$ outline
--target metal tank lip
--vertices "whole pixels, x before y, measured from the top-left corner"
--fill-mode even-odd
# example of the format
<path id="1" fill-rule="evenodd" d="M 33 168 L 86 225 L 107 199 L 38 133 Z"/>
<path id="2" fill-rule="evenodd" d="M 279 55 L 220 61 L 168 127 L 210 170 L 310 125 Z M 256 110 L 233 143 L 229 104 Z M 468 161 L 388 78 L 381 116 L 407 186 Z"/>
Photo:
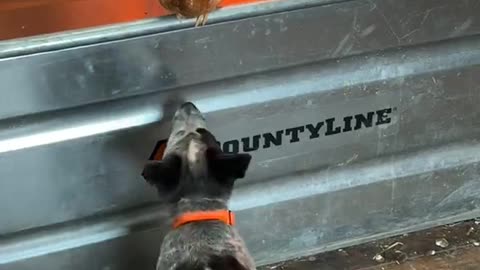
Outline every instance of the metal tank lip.
<path id="1" fill-rule="evenodd" d="M 155 18 L 126 23 L 115 24 L 107 26 L 95 27 L 56 33 L 28 37 L 3 41 L 0 41 L 0 59 L 45 52 L 112 41 L 138 37 L 147 35 L 179 30 L 194 27 L 194 20 L 185 20 L 179 21 L 175 16 L 166 16 L 161 19 Z M 218 23 L 272 14 L 342 2 L 354 1 L 352 0 L 279 0 L 273 1 L 269 0 L 265 2 L 246 4 L 241 6 L 227 7 L 213 13 L 209 18 L 209 23 L 203 27 L 208 27 Z"/>

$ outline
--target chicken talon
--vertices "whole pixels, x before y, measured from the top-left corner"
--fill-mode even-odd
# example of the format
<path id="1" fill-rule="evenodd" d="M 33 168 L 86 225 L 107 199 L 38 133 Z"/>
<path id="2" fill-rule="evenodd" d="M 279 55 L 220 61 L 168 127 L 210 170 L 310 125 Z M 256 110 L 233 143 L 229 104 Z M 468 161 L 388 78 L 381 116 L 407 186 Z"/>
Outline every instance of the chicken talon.
<path id="1" fill-rule="evenodd" d="M 195 27 L 196 27 L 200 26 L 201 22 L 201 21 L 203 17 L 202 16 L 204 15 L 201 15 L 197 17 L 196 20 Z"/>
<path id="2" fill-rule="evenodd" d="M 177 14 L 177 19 L 181 21 L 182 19 L 187 18 L 196 18 L 195 27 L 203 26 L 206 25 L 208 18 L 208 14 L 218 8 L 220 3 L 222 0 L 166 0 L 159 0 L 160 4 L 166 9 L 171 12 Z"/>
<path id="3" fill-rule="evenodd" d="M 184 19 L 186 18 L 182 15 L 178 13 L 177 12 L 176 16 L 179 21 L 182 22 L 183 18 Z"/>
<path id="4" fill-rule="evenodd" d="M 206 23 L 208 19 L 208 13 L 203 15 L 202 25 L 203 27 Z"/>

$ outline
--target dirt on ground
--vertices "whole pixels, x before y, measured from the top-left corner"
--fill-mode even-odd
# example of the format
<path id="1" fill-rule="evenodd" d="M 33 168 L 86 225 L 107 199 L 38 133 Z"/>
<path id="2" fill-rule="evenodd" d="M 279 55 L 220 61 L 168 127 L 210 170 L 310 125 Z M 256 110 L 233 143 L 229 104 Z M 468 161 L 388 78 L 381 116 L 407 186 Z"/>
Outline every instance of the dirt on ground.
<path id="1" fill-rule="evenodd" d="M 277 264 L 268 265 L 258 269 L 264 270 L 369 270 L 429 270 L 433 269 L 440 270 L 480 270 L 480 219 L 476 219 L 435 228 L 427 230 L 368 243 L 361 245 L 297 259 Z"/>

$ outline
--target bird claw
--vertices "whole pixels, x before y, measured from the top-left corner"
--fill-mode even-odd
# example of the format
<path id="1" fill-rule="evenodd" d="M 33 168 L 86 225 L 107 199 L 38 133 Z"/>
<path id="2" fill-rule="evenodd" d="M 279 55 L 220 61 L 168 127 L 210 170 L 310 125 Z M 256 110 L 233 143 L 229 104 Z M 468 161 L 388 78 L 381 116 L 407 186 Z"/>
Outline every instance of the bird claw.
<path id="1" fill-rule="evenodd" d="M 208 14 L 203 14 L 199 16 L 196 19 L 195 27 L 202 26 L 204 26 L 206 23 L 208 19 Z"/>
<path id="2" fill-rule="evenodd" d="M 184 19 L 186 18 L 182 15 L 178 13 L 176 15 L 177 18 L 180 22 Z"/>

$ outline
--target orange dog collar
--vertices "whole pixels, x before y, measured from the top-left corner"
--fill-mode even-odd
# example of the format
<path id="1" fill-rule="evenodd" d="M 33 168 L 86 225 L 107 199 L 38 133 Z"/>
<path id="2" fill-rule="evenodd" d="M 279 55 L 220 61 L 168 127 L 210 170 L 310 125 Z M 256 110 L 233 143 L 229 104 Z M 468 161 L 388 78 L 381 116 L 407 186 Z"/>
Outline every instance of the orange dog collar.
<path id="1" fill-rule="evenodd" d="M 188 212 L 181 215 L 176 218 L 173 225 L 174 229 L 179 227 L 188 223 L 204 221 L 219 221 L 223 222 L 228 225 L 235 226 L 235 217 L 234 213 L 228 210 L 219 210 L 217 211 L 204 211 Z"/>

